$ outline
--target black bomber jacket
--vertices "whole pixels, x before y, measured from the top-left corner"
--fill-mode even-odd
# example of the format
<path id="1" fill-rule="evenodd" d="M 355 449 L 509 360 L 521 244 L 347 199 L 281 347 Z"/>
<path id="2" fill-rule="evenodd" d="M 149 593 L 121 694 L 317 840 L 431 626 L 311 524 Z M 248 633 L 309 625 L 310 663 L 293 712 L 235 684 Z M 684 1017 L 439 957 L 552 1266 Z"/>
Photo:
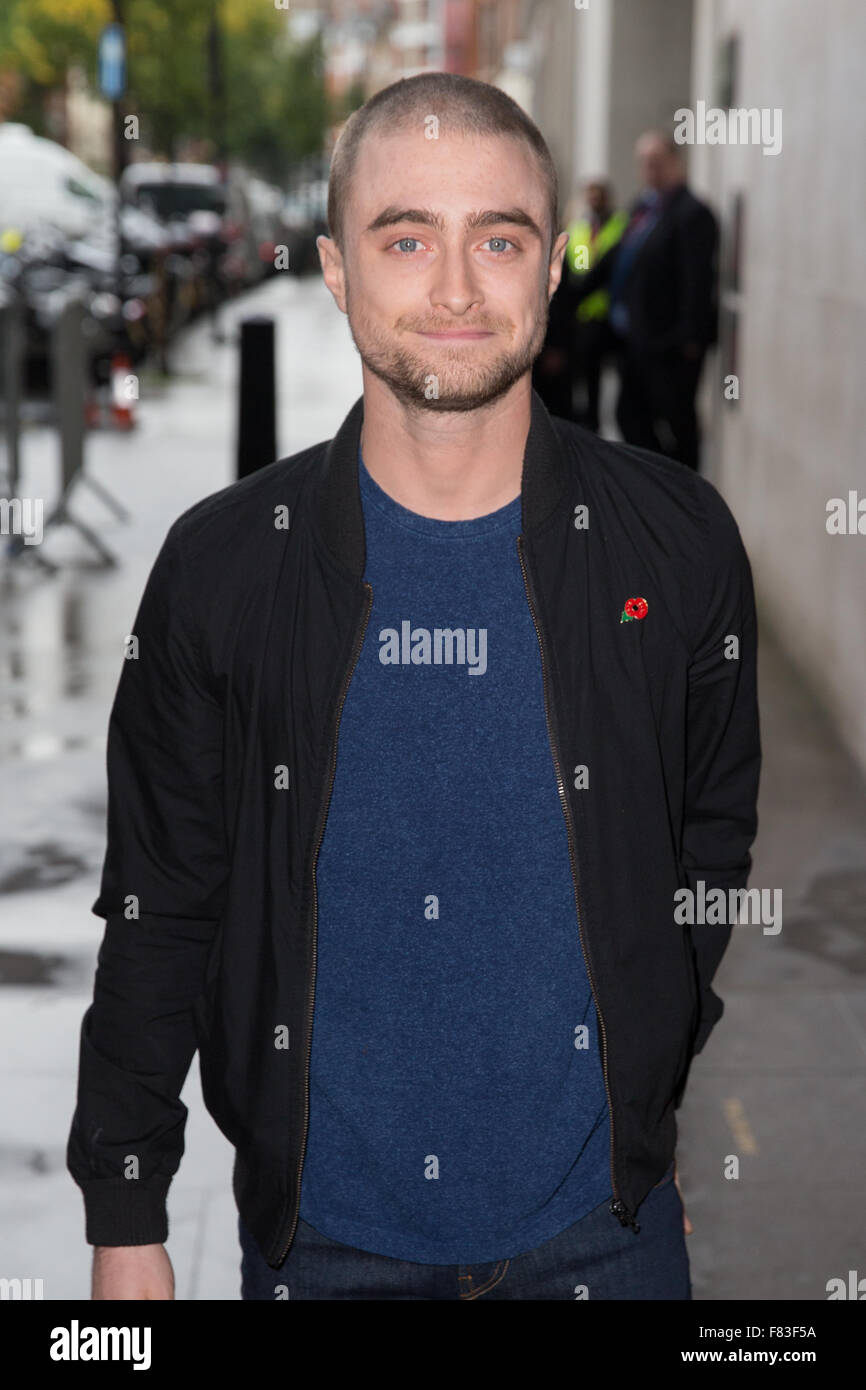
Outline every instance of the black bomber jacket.
<path id="1" fill-rule="evenodd" d="M 361 396 L 332 439 L 272 464 L 188 508 L 168 529 L 141 599 L 109 720 L 107 848 L 94 913 L 106 920 L 91 1003 L 81 1026 L 78 1092 L 66 1160 L 84 1195 L 88 1242 L 115 1246 L 165 1242 L 167 1190 L 181 1160 L 187 1111 L 179 1096 L 197 1048 L 206 1108 L 236 1151 L 232 1184 L 239 1211 L 273 1267 L 281 1265 L 295 1237 L 309 1113 L 308 1086 L 318 930 L 315 871 L 335 772 L 340 715 L 372 608 L 358 478 Z M 576 922 L 600 1021 L 603 1072 L 611 1113 L 611 1211 L 626 1225 L 670 1166 L 687 1072 L 723 1009 L 710 983 L 732 933 L 729 925 L 679 925 L 674 913 L 678 888 L 743 888 L 750 869 L 760 762 L 756 688 L 756 624 L 750 568 L 735 522 L 715 487 L 688 468 L 642 449 L 610 443 L 549 414 L 534 391 L 521 485 L 520 564 L 540 646 L 548 732 L 571 855 Z"/>

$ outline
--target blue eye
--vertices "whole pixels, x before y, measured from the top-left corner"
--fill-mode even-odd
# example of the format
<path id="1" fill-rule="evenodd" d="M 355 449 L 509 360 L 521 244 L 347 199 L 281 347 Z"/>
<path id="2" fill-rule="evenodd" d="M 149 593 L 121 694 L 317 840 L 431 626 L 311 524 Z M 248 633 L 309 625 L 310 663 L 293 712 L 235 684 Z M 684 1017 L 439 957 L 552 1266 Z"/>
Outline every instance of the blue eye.
<path id="1" fill-rule="evenodd" d="M 487 239 L 487 244 L 496 243 L 500 243 L 503 251 L 496 251 L 499 255 L 508 248 L 515 249 L 515 243 L 506 238 L 497 235 Z M 392 243 L 389 249 L 398 248 L 404 248 L 407 243 L 414 245 L 420 245 L 420 239 L 409 236 L 405 236 Z M 399 255 L 409 255 L 413 252 L 403 249 L 399 249 Z"/>

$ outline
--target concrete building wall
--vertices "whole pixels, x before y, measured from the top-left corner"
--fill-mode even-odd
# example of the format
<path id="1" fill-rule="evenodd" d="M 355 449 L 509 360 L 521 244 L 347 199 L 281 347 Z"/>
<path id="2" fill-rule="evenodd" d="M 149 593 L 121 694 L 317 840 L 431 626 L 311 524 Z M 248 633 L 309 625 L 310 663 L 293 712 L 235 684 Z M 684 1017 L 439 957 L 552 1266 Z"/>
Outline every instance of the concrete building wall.
<path id="1" fill-rule="evenodd" d="M 861 0 L 836 0 L 820 8 L 805 0 L 697 0 L 691 106 L 700 98 L 714 105 L 718 95 L 715 78 L 721 47 L 731 34 L 740 36 L 735 106 L 782 110 L 782 147 L 777 155 L 764 155 L 760 146 L 696 145 L 691 154 L 692 183 L 721 210 L 727 226 L 735 193 L 743 195 L 741 297 L 739 303 L 739 401 L 725 401 L 720 378 L 711 384 L 714 443 L 710 474 L 735 511 L 750 556 L 763 610 L 799 670 L 824 704 L 849 750 L 866 770 L 866 535 L 829 535 L 826 528 L 828 498 L 866 497 L 864 442 L 866 435 L 866 323 L 866 90 L 862 70 L 866 51 L 866 9 Z"/>
<path id="2" fill-rule="evenodd" d="M 725 352 L 708 358 L 702 390 L 706 471 L 732 505 L 749 551 L 763 614 L 828 713 L 848 749 L 866 771 L 866 536 L 826 533 L 828 499 L 866 499 L 866 388 L 863 384 L 866 347 L 866 87 L 861 76 L 866 49 L 866 7 L 861 0 L 834 0 L 820 8 L 810 0 L 593 0 L 585 11 L 563 6 L 554 25 L 542 20 L 549 7 L 526 0 L 527 35 L 545 35 L 535 46 L 532 109 L 559 161 L 565 196 L 586 174 L 609 171 L 622 202 L 634 191 L 633 142 L 641 128 L 671 123 L 677 108 L 717 104 L 724 89 L 726 42 L 738 35 L 734 106 L 782 110 L 782 149 L 777 155 L 763 155 L 761 145 L 696 145 L 685 148 L 691 186 L 712 205 L 722 221 L 724 246 L 731 244 L 734 199 L 742 198 L 740 293 L 727 295 L 726 308 L 737 311 L 739 401 L 724 399 Z"/>
<path id="3" fill-rule="evenodd" d="M 692 36 L 692 0 L 609 0 L 611 32 L 610 47 L 608 170 L 621 201 L 631 198 L 637 191 L 633 152 L 636 138 L 644 130 L 655 126 L 671 130 L 675 110 L 688 104 L 691 82 Z"/>
<path id="4" fill-rule="evenodd" d="M 527 0 L 524 13 L 525 32 L 534 44 L 534 92 L 531 114 L 544 132 L 558 165 L 563 186 L 563 202 L 589 175 L 606 174 L 613 179 L 620 202 L 625 202 L 637 191 L 633 154 L 636 137 L 644 130 L 657 124 L 671 129 L 675 109 L 688 103 L 691 79 L 693 0 L 590 0 L 586 9 L 576 9 L 573 4 L 551 5 L 548 0 Z"/>
<path id="5" fill-rule="evenodd" d="M 575 185 L 589 177 L 608 175 L 610 170 L 610 90 L 612 61 L 613 5 L 606 4 L 575 12 L 573 22 L 576 52 L 576 65 L 573 78 L 575 90 L 571 180 Z"/>
<path id="6" fill-rule="evenodd" d="M 524 106 L 543 134 L 556 164 L 560 187 L 561 227 L 566 225 L 566 211 L 572 183 L 575 106 L 577 94 L 574 78 L 576 59 L 574 20 L 569 9 L 551 5 L 544 0 L 524 0 L 518 15 L 528 54 L 525 66 L 527 100 Z"/>

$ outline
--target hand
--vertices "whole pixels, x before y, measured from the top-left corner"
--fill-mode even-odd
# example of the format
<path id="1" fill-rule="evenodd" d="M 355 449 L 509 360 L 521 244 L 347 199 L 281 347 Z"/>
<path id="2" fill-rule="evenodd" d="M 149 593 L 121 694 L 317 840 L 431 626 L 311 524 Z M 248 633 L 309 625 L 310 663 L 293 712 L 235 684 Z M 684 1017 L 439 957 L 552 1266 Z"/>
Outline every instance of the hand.
<path id="1" fill-rule="evenodd" d="M 172 1265 L 164 1245 L 158 1244 L 124 1247 L 110 1247 L 98 1246 L 94 1248 L 91 1297 L 93 1301 L 111 1300 L 174 1300 L 174 1277 Z"/>
<path id="2" fill-rule="evenodd" d="M 678 1178 L 677 1167 L 675 1162 L 674 1175 L 674 1181 L 682 1203 L 683 1203 L 683 1228 L 686 1235 L 692 1234 L 694 1229 L 685 1209 L 684 1201 Z"/>

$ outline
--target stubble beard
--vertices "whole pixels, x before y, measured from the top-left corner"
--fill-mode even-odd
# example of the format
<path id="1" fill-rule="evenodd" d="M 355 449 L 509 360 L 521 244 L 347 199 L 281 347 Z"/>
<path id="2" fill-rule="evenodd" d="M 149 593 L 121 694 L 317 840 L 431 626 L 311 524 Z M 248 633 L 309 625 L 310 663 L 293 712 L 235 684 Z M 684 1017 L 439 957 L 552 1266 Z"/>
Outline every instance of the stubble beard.
<path id="1" fill-rule="evenodd" d="M 387 337 L 361 314 L 352 312 L 349 287 L 346 281 L 345 294 L 350 333 L 364 365 L 387 385 L 400 402 L 411 409 L 444 412 L 468 412 L 487 406 L 501 397 L 529 370 L 544 344 L 550 306 L 544 293 L 539 299 L 531 339 L 494 357 L 481 341 L 431 343 L 428 355 L 424 354 L 423 340 L 419 337 L 416 351 Z M 433 331 L 434 325 L 429 322 L 417 324 L 422 331 Z M 506 325 L 488 323 L 482 327 L 503 329 Z"/>

